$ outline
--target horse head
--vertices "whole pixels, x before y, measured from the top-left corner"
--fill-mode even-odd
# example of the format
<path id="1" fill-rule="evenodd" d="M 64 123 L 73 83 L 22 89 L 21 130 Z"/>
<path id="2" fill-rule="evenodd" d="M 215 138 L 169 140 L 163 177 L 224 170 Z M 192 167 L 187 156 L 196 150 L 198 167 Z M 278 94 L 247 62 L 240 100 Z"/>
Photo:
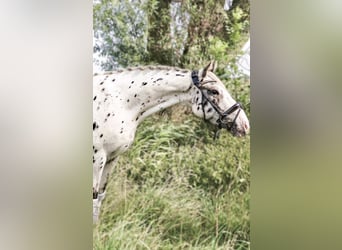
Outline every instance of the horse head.
<path id="1" fill-rule="evenodd" d="M 195 115 L 204 119 L 217 126 L 218 129 L 225 128 L 234 136 L 243 136 L 248 134 L 250 127 L 248 119 L 241 105 L 234 100 L 219 78 L 213 73 L 216 67 L 216 63 L 212 61 L 205 67 L 199 71 L 192 71 L 192 80 L 197 89 L 195 90 L 192 105 L 192 109 Z"/>

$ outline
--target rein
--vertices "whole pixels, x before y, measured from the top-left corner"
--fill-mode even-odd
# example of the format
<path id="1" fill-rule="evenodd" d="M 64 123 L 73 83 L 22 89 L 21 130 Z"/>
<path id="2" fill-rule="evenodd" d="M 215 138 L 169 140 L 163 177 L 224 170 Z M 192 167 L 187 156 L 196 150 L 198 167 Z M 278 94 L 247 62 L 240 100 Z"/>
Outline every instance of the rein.
<path id="1" fill-rule="evenodd" d="M 209 102 L 211 105 L 219 115 L 219 119 L 216 122 L 218 126 L 218 128 L 216 132 L 215 133 L 214 139 L 218 139 L 219 135 L 221 129 L 224 128 L 231 132 L 238 116 L 241 110 L 241 104 L 237 102 L 233 105 L 223 112 L 221 110 L 217 105 L 208 98 L 204 92 L 198 77 L 198 71 L 194 70 L 191 74 L 193 84 L 201 91 L 202 97 L 202 113 L 203 111 L 204 120 L 206 120 L 205 112 L 204 107 L 206 102 Z M 236 111 L 237 110 L 238 110 L 232 122 L 224 122 L 225 119 L 231 114 Z M 213 82 L 217 82 L 215 81 L 207 81 L 204 83 Z"/>

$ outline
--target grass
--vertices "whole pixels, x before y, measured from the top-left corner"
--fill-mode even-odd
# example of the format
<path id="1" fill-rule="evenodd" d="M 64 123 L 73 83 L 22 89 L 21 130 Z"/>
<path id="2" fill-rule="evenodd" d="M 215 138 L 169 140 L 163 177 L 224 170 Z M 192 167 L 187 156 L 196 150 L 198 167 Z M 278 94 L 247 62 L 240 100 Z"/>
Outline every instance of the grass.
<path id="1" fill-rule="evenodd" d="M 249 169 L 250 163 L 249 149 L 250 143 L 249 136 L 242 138 L 234 138 L 224 130 L 218 140 L 214 141 L 212 127 L 194 117 L 181 105 L 151 117 L 144 121 L 140 126 L 132 149 L 120 158 L 115 168 L 107 189 L 107 195 L 102 206 L 100 222 L 93 230 L 93 248 L 97 250 L 114 249 L 250 249 L 249 225 L 250 175 Z M 239 99 L 246 105 L 249 99 L 249 87 L 240 83 Z M 246 113 L 249 117 L 249 105 Z"/>

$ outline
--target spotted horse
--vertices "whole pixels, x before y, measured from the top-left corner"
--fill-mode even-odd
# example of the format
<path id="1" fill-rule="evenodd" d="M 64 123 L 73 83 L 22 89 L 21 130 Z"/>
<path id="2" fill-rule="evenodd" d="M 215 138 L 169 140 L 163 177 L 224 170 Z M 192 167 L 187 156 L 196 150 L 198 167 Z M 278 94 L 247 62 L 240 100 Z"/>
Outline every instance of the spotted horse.
<path id="1" fill-rule="evenodd" d="M 152 66 L 132 68 L 99 74 L 95 74 L 93 80 L 93 189 L 93 222 L 97 223 L 101 204 L 105 196 L 105 191 L 109 175 L 114 164 L 108 164 L 132 146 L 138 125 L 147 117 L 154 113 L 181 102 L 191 105 L 193 113 L 197 116 L 216 125 L 218 129 L 226 129 L 235 136 L 245 136 L 249 131 L 249 121 L 240 104 L 233 99 L 217 76 L 213 72 L 217 64 L 212 61 L 203 69 L 193 71 L 163 66 Z"/>

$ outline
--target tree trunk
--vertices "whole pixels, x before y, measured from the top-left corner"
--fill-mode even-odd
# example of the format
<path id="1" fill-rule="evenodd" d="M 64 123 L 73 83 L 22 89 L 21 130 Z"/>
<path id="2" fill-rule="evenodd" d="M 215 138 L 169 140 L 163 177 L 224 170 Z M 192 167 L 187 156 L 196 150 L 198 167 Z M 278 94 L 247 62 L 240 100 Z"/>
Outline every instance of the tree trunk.
<path id="1" fill-rule="evenodd" d="M 159 0 L 157 4 L 156 10 L 153 12 L 149 12 L 148 21 L 149 25 L 148 32 L 148 41 L 147 48 L 149 55 L 149 61 L 155 62 L 159 64 L 168 65 L 172 65 L 172 56 L 170 28 L 170 23 L 171 19 L 170 12 L 170 6 L 171 0 Z"/>

